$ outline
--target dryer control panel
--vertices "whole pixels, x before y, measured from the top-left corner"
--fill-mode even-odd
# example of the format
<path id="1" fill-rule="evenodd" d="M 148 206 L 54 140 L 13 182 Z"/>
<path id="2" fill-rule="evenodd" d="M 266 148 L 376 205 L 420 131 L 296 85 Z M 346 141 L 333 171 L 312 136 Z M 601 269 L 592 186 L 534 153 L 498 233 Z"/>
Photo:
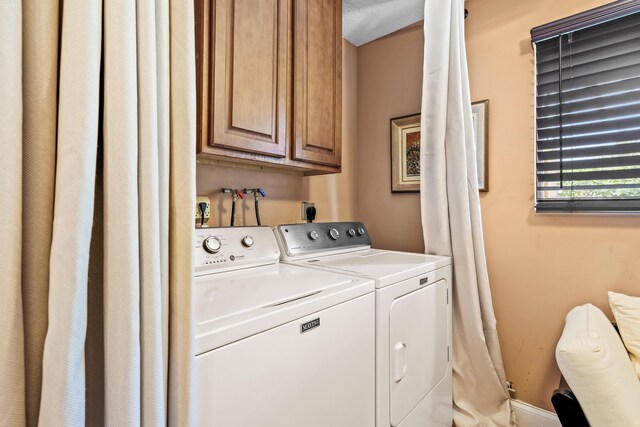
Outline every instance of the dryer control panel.
<path id="1" fill-rule="evenodd" d="M 196 276 L 210 273 L 269 264 L 274 264 L 278 262 L 280 254 L 277 243 L 270 227 L 221 227 L 219 228 L 201 228 L 195 229 L 195 272 Z"/>
<path id="2" fill-rule="evenodd" d="M 363 249 L 371 247 L 371 239 L 367 230 L 362 222 L 328 222 L 326 223 L 288 224 L 277 226 L 274 230 L 282 251 L 285 258 L 296 258 L 303 256 L 317 254 L 321 252 L 337 252 L 354 249 Z"/>

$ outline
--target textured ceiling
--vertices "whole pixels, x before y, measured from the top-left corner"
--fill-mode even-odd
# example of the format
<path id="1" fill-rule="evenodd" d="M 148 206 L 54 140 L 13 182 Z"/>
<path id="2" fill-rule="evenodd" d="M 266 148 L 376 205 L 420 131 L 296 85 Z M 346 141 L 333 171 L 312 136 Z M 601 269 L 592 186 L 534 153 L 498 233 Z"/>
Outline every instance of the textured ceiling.
<path id="1" fill-rule="evenodd" d="M 394 32 L 423 19 L 425 0 L 343 0 L 343 37 L 353 44 L 359 46 Z"/>

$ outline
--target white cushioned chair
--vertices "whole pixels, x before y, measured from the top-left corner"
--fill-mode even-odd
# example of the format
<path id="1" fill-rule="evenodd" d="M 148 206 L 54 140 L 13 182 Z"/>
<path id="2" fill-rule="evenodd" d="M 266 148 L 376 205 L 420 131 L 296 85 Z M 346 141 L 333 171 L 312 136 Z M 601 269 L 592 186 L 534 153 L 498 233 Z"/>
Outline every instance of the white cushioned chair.
<path id="1" fill-rule="evenodd" d="M 575 308 L 566 315 L 564 330 L 556 348 L 556 360 L 566 382 L 579 402 L 578 412 L 581 406 L 590 427 L 604 427 L 623 426 L 627 427 L 640 426 L 640 384 L 626 350 L 616 330 L 601 310 L 589 303 Z M 563 426 L 585 425 L 574 412 L 560 408 L 554 403 Z M 573 417 L 577 419 L 566 419 Z"/>

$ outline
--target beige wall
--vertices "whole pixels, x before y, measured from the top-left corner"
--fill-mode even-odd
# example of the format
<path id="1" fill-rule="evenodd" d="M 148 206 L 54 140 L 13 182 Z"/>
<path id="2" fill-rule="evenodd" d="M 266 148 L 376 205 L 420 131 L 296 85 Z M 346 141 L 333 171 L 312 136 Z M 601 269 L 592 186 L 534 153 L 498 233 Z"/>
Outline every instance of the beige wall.
<path id="1" fill-rule="evenodd" d="M 609 2 L 592 0 L 470 0 L 465 4 L 470 13 L 466 22 L 469 69 L 473 100 L 490 99 L 489 164 L 490 191 L 481 195 L 487 256 L 498 326 L 508 378 L 514 381 L 519 399 L 552 410 L 549 399 L 551 392 L 557 387 L 559 375 L 554 357 L 555 346 L 562 329 L 565 314 L 576 305 L 592 302 L 610 314 L 606 299 L 606 290 L 614 290 L 638 295 L 640 287 L 640 220 L 639 216 L 589 215 L 540 215 L 533 212 L 533 60 L 529 32 L 532 27 Z M 422 29 L 418 26 L 358 48 L 358 184 L 361 215 L 372 230 L 374 241 L 381 247 L 420 250 L 423 246 L 419 222 L 418 195 L 391 195 L 389 183 L 389 117 L 418 112 L 421 87 Z"/>
<path id="2" fill-rule="evenodd" d="M 420 26 L 415 26 L 358 48 L 358 148 L 357 191 L 358 214 L 367 226 L 375 247 L 402 250 L 424 252 L 419 210 L 419 199 L 416 193 L 391 193 L 390 160 L 390 118 L 419 113 L 421 101 L 422 56 L 423 34 Z"/>
<path id="3" fill-rule="evenodd" d="M 337 174 L 308 177 L 303 178 L 304 198 L 315 202 L 318 209 L 317 221 L 341 221 L 356 220 L 356 182 L 357 160 L 356 156 L 357 142 L 357 76 L 358 56 L 357 48 L 347 41 L 343 41 L 343 75 L 342 132 L 343 136 L 342 157 L 342 174 Z"/>
<path id="4" fill-rule="evenodd" d="M 610 314 L 606 299 L 606 290 L 613 290 L 636 294 L 640 288 L 640 220 L 639 216 L 589 215 L 536 215 L 532 209 L 534 188 L 533 163 L 533 61 L 529 32 L 531 28 L 609 2 L 601 0 L 540 0 L 532 1 L 490 0 L 470 0 L 467 4 L 470 13 L 467 24 L 467 46 L 473 99 L 489 98 L 491 103 L 490 136 L 490 190 L 482 199 L 487 255 L 507 372 L 515 384 L 520 398 L 539 406 L 550 408 L 549 396 L 557 385 L 558 373 L 554 357 L 555 346 L 561 331 L 566 312 L 576 305 L 591 301 Z"/>
<path id="5" fill-rule="evenodd" d="M 263 224 L 272 226 L 283 223 L 302 222 L 300 201 L 314 201 L 318 210 L 317 221 L 348 220 L 355 219 L 355 155 L 357 134 L 356 130 L 357 74 L 357 48 L 344 40 L 343 47 L 343 150 L 342 173 L 325 176 L 302 177 L 296 174 L 259 170 L 239 165 L 224 167 L 217 165 L 201 164 L 197 165 L 197 194 L 208 195 L 212 201 L 212 218 L 209 224 L 213 226 L 229 225 L 231 206 L 231 197 L 220 193 L 221 187 L 241 188 L 262 187 L 268 196 L 260 201 L 260 211 Z M 249 196 L 237 206 L 236 225 L 255 225 L 253 196 Z"/>

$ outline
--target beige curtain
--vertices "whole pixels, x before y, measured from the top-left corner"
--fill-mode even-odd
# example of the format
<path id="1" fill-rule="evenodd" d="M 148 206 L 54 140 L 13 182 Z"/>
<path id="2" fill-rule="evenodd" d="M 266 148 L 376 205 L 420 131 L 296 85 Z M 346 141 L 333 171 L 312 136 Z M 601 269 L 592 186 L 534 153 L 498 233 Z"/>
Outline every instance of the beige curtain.
<path id="1" fill-rule="evenodd" d="M 463 0 L 425 0 L 424 36 L 425 34 L 421 132 L 422 136 L 421 157 L 421 207 L 424 236 L 427 253 L 453 256 L 454 281 L 453 290 L 453 345 L 452 349 L 454 420 L 456 426 L 509 426 L 515 421 L 512 415 L 494 314 L 485 256 L 477 179 L 476 150 L 473 135 L 472 118 L 464 35 L 464 13 Z"/>
<path id="2" fill-rule="evenodd" d="M 183 426 L 193 425 L 191 292 L 192 270 L 192 208 L 195 202 L 195 91 L 193 3 L 176 0 L 22 0 L 4 0 L 0 2 L 0 228 L 5 243 L 0 247 L 0 426 L 46 425 Z"/>

